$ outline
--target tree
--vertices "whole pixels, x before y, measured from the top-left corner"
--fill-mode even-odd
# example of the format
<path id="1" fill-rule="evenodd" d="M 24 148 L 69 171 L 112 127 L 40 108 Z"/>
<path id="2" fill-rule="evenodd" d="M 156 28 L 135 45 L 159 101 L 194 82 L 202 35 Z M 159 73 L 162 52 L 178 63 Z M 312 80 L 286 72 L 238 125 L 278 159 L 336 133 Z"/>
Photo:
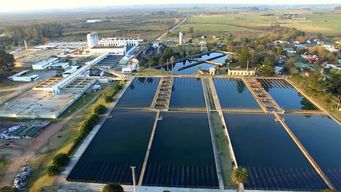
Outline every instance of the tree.
<path id="1" fill-rule="evenodd" d="M 310 90 L 309 91 L 317 92 L 321 92 L 326 88 L 325 86 L 326 84 L 323 80 L 323 76 L 319 73 L 315 73 L 310 76 L 309 77 L 306 85 L 306 89 Z"/>
<path id="2" fill-rule="evenodd" d="M 341 98 L 341 76 L 340 74 L 337 74 L 333 75 L 329 81 L 330 86 L 328 90 L 330 92 L 340 98 Z"/>
<path id="3" fill-rule="evenodd" d="M 54 176 L 58 174 L 59 172 L 59 168 L 55 165 L 51 165 L 49 166 L 48 167 L 47 172 L 49 176 Z"/>
<path id="4" fill-rule="evenodd" d="M 175 59 L 175 57 L 173 56 L 171 56 L 170 59 L 169 59 L 172 64 L 174 63 Z"/>
<path id="5" fill-rule="evenodd" d="M 273 64 L 270 59 L 269 57 L 266 57 L 259 68 L 258 72 L 262 75 L 265 76 L 269 76 L 273 75 L 275 71 L 274 72 Z"/>
<path id="6" fill-rule="evenodd" d="M 248 45 L 245 43 L 244 43 L 239 55 L 239 61 L 240 65 L 242 68 L 246 68 L 248 61 L 249 63 L 250 57 L 250 53 Z"/>
<path id="7" fill-rule="evenodd" d="M 18 190 L 9 186 L 5 186 L 0 188 L 0 192 L 18 192 Z"/>
<path id="8" fill-rule="evenodd" d="M 54 164 L 59 167 L 61 167 L 67 165 L 68 161 L 69 163 L 70 158 L 67 154 L 63 153 L 60 153 L 56 155 L 53 159 Z"/>
<path id="9" fill-rule="evenodd" d="M 3 71 L 7 71 L 14 67 L 14 62 L 15 60 L 13 55 L 6 52 L 7 51 L 1 50 L 0 51 L 0 69 Z"/>
<path id="10" fill-rule="evenodd" d="M 121 185 L 117 184 L 107 184 L 102 190 L 102 192 L 124 192 L 123 187 Z"/>
<path id="11" fill-rule="evenodd" d="M 246 168 L 238 167 L 240 168 L 234 169 L 232 173 L 231 178 L 234 183 L 238 185 L 243 184 L 245 184 L 247 181 L 249 177 L 248 172 Z"/>
<path id="12" fill-rule="evenodd" d="M 113 102 L 113 97 L 109 95 L 105 95 L 104 98 L 105 102 L 108 103 Z"/>
<path id="13" fill-rule="evenodd" d="M 190 27 L 188 31 L 189 33 L 193 33 L 194 31 L 193 27 Z"/>
<path id="14" fill-rule="evenodd" d="M 94 110 L 95 113 L 98 114 L 104 114 L 106 112 L 107 108 L 103 105 L 100 104 L 96 106 Z"/>
<path id="15" fill-rule="evenodd" d="M 13 192 L 14 191 L 12 187 L 8 186 L 3 186 L 5 187 L 0 188 L 0 192 Z"/>

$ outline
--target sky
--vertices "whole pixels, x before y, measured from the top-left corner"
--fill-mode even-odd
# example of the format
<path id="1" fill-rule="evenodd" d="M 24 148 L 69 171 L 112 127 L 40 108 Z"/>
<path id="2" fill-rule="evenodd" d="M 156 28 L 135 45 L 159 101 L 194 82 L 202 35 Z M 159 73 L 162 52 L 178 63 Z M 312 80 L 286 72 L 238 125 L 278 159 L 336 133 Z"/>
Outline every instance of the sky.
<path id="1" fill-rule="evenodd" d="M 156 4 L 205 4 L 210 3 L 237 4 L 235 3 L 242 4 L 298 4 L 341 4 L 341 0 L 284 0 L 286 1 L 278 0 L 213 0 L 209 1 L 205 0 L 130 0 L 126 1 L 118 0 L 0 0 L 0 2 L 2 1 L 0 8 L 0 12 L 8 12 L 29 11 L 36 10 L 55 9 L 76 8 L 81 7 L 104 6 L 127 5 L 133 5 Z"/>

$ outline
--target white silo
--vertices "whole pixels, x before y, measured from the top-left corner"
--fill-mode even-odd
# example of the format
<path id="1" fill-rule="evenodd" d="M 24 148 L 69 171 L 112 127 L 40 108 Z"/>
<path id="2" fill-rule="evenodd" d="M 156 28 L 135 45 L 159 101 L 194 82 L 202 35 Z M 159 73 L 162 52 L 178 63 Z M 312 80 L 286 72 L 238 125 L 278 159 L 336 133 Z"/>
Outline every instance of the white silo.
<path id="1" fill-rule="evenodd" d="M 87 34 L 87 43 L 89 48 L 92 48 L 96 46 L 98 42 L 98 34 L 95 32 Z"/>
<path id="2" fill-rule="evenodd" d="M 183 40 L 183 36 L 184 36 L 182 32 L 179 32 L 179 45 L 183 45 L 184 41 Z"/>

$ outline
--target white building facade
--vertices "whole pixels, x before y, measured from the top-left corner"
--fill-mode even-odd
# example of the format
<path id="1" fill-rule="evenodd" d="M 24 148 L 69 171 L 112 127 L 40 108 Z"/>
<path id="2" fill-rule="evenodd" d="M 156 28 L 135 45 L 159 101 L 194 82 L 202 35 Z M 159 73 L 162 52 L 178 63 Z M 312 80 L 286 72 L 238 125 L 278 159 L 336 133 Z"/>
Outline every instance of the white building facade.
<path id="1" fill-rule="evenodd" d="M 97 46 L 102 47 L 108 47 L 125 46 L 138 46 L 140 42 L 144 41 L 141 39 L 134 39 L 118 38 L 114 37 L 112 38 L 102 38 L 99 42 L 98 40 Z"/>

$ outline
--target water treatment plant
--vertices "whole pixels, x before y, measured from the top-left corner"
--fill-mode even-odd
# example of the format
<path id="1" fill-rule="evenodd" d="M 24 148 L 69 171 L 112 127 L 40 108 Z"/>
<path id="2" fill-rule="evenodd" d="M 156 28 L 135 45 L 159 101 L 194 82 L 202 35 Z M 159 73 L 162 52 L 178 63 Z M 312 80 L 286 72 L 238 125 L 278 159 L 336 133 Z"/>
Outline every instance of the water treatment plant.
<path id="1" fill-rule="evenodd" d="M 0 192 L 79 192 L 213 192 L 308 191 L 331 192 L 341 191 L 341 35 L 340 30 L 341 6 L 328 2 L 322 5 L 297 5 L 301 0 L 297 0 L 291 5 L 261 5 L 256 2 L 245 4 L 210 4 L 214 2 L 183 5 L 187 0 L 175 4 L 172 0 L 166 5 L 154 5 L 166 0 L 144 5 L 128 6 L 134 2 L 118 2 L 115 7 L 102 1 L 82 0 L 83 8 L 58 11 L 22 11 L 18 14 L 1 12 L 12 1 L 4 2 L 0 10 Z M 49 4 L 51 0 L 29 0 L 28 4 Z M 96 4 L 96 8 L 85 7 L 87 1 Z M 66 7 L 71 2 L 58 3 Z"/>
<path id="2" fill-rule="evenodd" d="M 238 166 L 247 168 L 250 177 L 244 187 L 249 190 L 300 190 L 304 191 L 319 190 L 330 188 L 341 189 L 340 154 L 333 151 L 331 146 L 336 146 L 340 145 L 341 128 L 339 123 L 332 119 L 302 95 L 285 78 L 241 78 L 181 76 L 174 75 L 165 77 L 136 77 L 126 85 L 125 91 L 102 126 L 67 176 L 67 181 L 73 182 L 102 183 L 120 183 L 126 185 L 132 185 L 130 166 L 136 167 L 136 186 L 156 186 L 188 188 L 222 189 L 234 187 L 229 176 L 232 170 Z M 154 103 L 160 96 L 160 92 L 166 92 L 169 86 L 165 86 L 164 81 L 171 84 L 170 94 L 161 101 L 167 103 L 160 108 Z M 228 162 L 221 155 L 223 149 L 219 148 L 219 137 L 226 137 L 224 144 L 228 153 Z M 259 88 L 252 87 L 251 82 L 264 86 L 262 94 L 257 94 Z M 224 134 L 217 137 L 220 128 Z"/>

